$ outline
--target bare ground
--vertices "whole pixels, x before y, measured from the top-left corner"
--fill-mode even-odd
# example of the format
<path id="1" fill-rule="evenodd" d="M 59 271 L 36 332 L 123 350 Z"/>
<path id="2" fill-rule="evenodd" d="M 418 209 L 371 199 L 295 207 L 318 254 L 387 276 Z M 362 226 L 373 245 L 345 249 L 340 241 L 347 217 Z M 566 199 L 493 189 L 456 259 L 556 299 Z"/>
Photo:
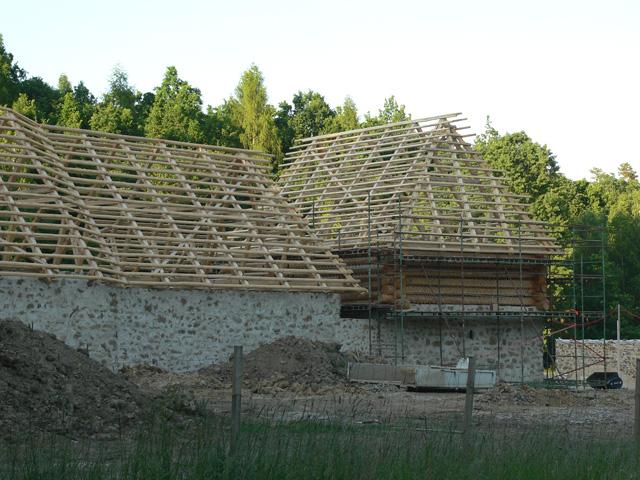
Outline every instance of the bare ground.
<path id="1" fill-rule="evenodd" d="M 260 348 L 245 357 L 245 373 L 243 387 L 243 414 L 257 417 L 295 420 L 304 418 L 327 419 L 361 423 L 409 423 L 417 427 L 440 428 L 445 424 L 458 429 L 464 406 L 464 393 L 411 392 L 394 385 L 349 384 L 345 378 L 346 362 L 354 358 L 352 354 L 339 353 L 337 345 L 288 337 Z M 511 429 L 534 428 L 616 434 L 631 434 L 633 420 L 633 392 L 626 390 L 597 391 L 590 388 L 578 390 L 519 387 L 503 384 L 475 395 L 474 422 L 485 427 Z M 208 367 L 198 372 L 179 375 L 142 367 L 126 370 L 124 375 L 148 393 L 176 392 L 218 414 L 227 414 L 230 409 L 231 389 L 231 362 Z"/>

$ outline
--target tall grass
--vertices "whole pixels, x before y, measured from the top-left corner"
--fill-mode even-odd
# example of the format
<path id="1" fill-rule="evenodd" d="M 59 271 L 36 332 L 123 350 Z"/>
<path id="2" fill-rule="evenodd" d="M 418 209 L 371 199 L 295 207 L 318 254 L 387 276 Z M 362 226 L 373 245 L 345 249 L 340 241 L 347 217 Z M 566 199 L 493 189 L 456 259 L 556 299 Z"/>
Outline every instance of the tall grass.
<path id="1" fill-rule="evenodd" d="M 70 480 L 127 479 L 135 480 L 214 479 L 405 479 L 537 479 L 556 478 L 579 479 L 640 479 L 639 453 L 628 438 L 597 438 L 592 430 L 582 435 L 554 434 L 544 431 L 528 431 L 485 429 L 476 433 L 469 445 L 463 445 L 461 436 L 441 426 L 436 432 L 413 425 L 370 425 L 302 419 L 294 422 L 281 420 L 275 416 L 245 422 L 235 450 L 230 452 L 228 418 L 205 416 L 183 425 L 157 421 L 147 424 L 135 437 L 116 441 L 82 441 L 42 439 L 4 445 L 0 454 L 0 479 L 66 479 Z"/>

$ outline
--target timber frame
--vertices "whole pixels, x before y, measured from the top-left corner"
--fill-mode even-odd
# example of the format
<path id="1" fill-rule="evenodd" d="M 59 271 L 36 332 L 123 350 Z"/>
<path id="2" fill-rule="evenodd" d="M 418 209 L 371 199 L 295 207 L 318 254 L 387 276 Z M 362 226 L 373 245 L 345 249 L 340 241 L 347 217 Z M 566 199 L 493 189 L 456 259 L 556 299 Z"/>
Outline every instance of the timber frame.
<path id="1" fill-rule="evenodd" d="M 466 253 L 505 255 L 524 254 L 541 256 L 557 254 L 559 250 L 543 223 L 532 220 L 527 212 L 523 196 L 511 193 L 503 183 L 497 170 L 491 168 L 459 131 L 467 127 L 458 127 L 459 113 L 439 116 L 302 139 L 295 145 L 285 161 L 288 166 L 282 174 L 280 182 L 283 193 L 297 210 L 308 218 L 316 233 L 334 247 L 366 248 L 372 236 L 381 247 L 394 247 L 401 229 L 405 249 L 424 252 L 459 253 L 462 235 Z"/>
<path id="2" fill-rule="evenodd" d="M 501 322 L 520 322 L 521 346 L 526 344 L 524 320 L 538 324 L 550 315 L 545 281 L 553 258 L 563 254 L 548 226 L 530 218 L 524 197 L 510 192 L 499 175 L 464 138 L 461 114 L 455 113 L 303 139 L 298 142 L 287 157 L 280 181 L 282 192 L 294 207 L 305 216 L 316 233 L 330 244 L 332 251 L 342 257 L 369 293 L 368 300 L 347 293 L 342 296 L 343 317 L 369 317 L 370 353 L 392 358 L 396 362 L 405 360 L 404 321 L 429 320 L 438 322 L 441 346 L 444 331 L 456 331 L 450 322 L 462 325 L 455 335 L 464 357 L 469 320 L 482 319 L 496 328 L 500 338 Z M 394 325 L 392 338 L 386 338 L 385 321 Z M 501 353 L 499 346 L 497 356 L 499 366 Z"/>
<path id="3" fill-rule="evenodd" d="M 0 275 L 79 278 L 130 286 L 180 288 L 216 288 L 357 293 L 362 291 L 350 271 L 309 228 L 308 224 L 278 193 L 269 177 L 269 156 L 260 152 L 155 139 L 135 137 L 38 124 L 6 108 L 0 107 Z"/>

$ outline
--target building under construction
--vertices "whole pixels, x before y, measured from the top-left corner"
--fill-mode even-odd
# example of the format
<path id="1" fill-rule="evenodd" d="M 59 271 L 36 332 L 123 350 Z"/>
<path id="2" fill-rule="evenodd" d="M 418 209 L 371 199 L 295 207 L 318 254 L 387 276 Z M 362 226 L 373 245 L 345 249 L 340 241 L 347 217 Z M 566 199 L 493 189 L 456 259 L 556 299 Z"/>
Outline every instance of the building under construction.
<path id="1" fill-rule="evenodd" d="M 0 108 L 0 319 L 17 319 L 54 335 L 114 369 L 137 363 L 151 363 L 173 371 L 190 370 L 227 359 L 233 345 L 243 345 L 247 351 L 285 335 L 332 341 L 341 323 L 339 293 L 364 292 L 340 259 L 311 233 L 305 220 L 282 199 L 269 176 L 269 157 L 260 152 L 40 125 L 8 109 Z"/>
<path id="2" fill-rule="evenodd" d="M 302 139 L 287 157 L 279 185 L 290 203 L 306 217 L 314 230 L 349 265 L 369 296 L 342 295 L 342 316 L 367 320 L 370 353 L 401 363 L 452 365 L 461 357 L 475 355 L 480 366 L 497 370 L 500 381 L 534 381 L 543 379 L 543 325 L 556 319 L 576 325 L 575 313 L 553 310 L 548 293 L 549 278 L 564 284 L 574 274 L 551 227 L 532 219 L 527 212 L 526 199 L 509 191 L 496 171 L 466 142 L 458 113 Z"/>

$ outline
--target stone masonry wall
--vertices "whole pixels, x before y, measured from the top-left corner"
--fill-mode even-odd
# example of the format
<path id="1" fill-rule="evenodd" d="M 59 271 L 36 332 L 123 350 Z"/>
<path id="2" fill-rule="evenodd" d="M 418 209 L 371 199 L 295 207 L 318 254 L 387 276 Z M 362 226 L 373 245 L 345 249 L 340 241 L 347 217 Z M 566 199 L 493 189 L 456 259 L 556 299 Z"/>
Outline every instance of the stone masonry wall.
<path id="1" fill-rule="evenodd" d="M 499 324 L 494 320 L 466 320 L 463 334 L 462 322 L 458 320 L 441 321 L 442 334 L 437 320 L 411 319 L 404 319 L 404 342 L 400 338 L 401 334 L 394 321 L 385 320 L 380 322 L 380 351 L 377 340 L 377 321 L 373 320 L 372 344 L 374 355 L 381 353 L 386 359 L 393 359 L 395 352 L 401 356 L 404 343 L 404 359 L 398 363 L 429 365 L 455 365 L 464 354 L 473 355 L 476 359 L 478 368 L 496 370 L 499 381 L 514 382 L 534 382 L 542 380 L 544 373 L 542 359 L 542 322 L 528 318 L 522 323 L 522 334 L 520 320 L 501 319 Z M 340 324 L 343 330 L 339 336 L 343 341 L 346 349 L 368 351 L 368 320 L 354 320 L 353 322 Z M 362 336 L 366 337 L 366 345 L 362 344 Z M 359 343 L 354 345 L 350 339 L 356 339 Z"/>
<path id="2" fill-rule="evenodd" d="M 222 291 L 122 288 L 87 281 L 66 279 L 50 282 L 30 278 L 0 277 L 0 319 L 17 319 L 38 329 L 51 333 L 73 347 L 87 349 L 91 357 L 115 370 L 127 365 L 149 363 L 176 372 L 193 370 L 215 362 L 226 361 L 234 345 L 242 344 L 247 352 L 283 336 L 291 335 L 341 343 L 346 350 L 369 353 L 369 336 L 368 319 L 343 319 L 339 317 L 340 299 L 337 294 L 240 291 Z M 526 382 L 542 378 L 541 347 L 537 339 L 542 327 L 529 320 L 524 323 L 522 361 L 520 343 L 520 321 L 501 320 L 499 329 L 495 321 L 466 321 L 464 334 L 465 352 L 476 356 L 479 368 L 497 369 L 500 380 L 518 382 L 524 377 Z M 442 363 L 440 355 L 440 333 L 437 321 L 406 319 L 404 325 L 404 364 L 454 365 L 462 355 L 462 324 L 458 321 L 442 321 Z M 385 357 L 392 360 L 395 344 L 400 354 L 402 341 L 393 321 L 380 321 L 380 343 Z M 377 354 L 377 322 L 373 321 L 374 354 Z"/>
<path id="3" fill-rule="evenodd" d="M 640 356 L 640 340 L 620 340 L 620 361 L 618 365 L 618 346 L 616 340 L 606 340 L 606 355 L 607 371 L 617 371 L 622 378 L 625 387 L 634 388 L 636 361 Z M 576 361 L 577 352 L 578 379 L 582 380 L 583 371 L 582 367 L 583 357 L 582 341 L 580 340 L 574 345 L 573 341 L 565 339 L 556 339 L 556 368 L 561 373 L 565 373 L 568 378 L 575 379 Z M 586 367 L 584 371 L 585 378 L 594 372 L 604 370 L 603 353 L 605 349 L 602 339 L 584 340 L 584 363 Z"/>
<path id="4" fill-rule="evenodd" d="M 30 278 L 0 277 L 0 319 L 16 319 L 53 334 L 73 347 L 87 348 L 91 357 L 113 369 L 137 363 L 150 363 L 176 372 L 192 370 L 215 362 L 226 361 L 234 345 L 243 345 L 247 352 L 283 336 L 292 335 L 334 342 L 337 324 L 345 320 L 339 319 L 340 299 L 337 294 L 240 291 L 220 291 L 122 288 L 79 280 L 62 280 L 51 282 Z"/>

